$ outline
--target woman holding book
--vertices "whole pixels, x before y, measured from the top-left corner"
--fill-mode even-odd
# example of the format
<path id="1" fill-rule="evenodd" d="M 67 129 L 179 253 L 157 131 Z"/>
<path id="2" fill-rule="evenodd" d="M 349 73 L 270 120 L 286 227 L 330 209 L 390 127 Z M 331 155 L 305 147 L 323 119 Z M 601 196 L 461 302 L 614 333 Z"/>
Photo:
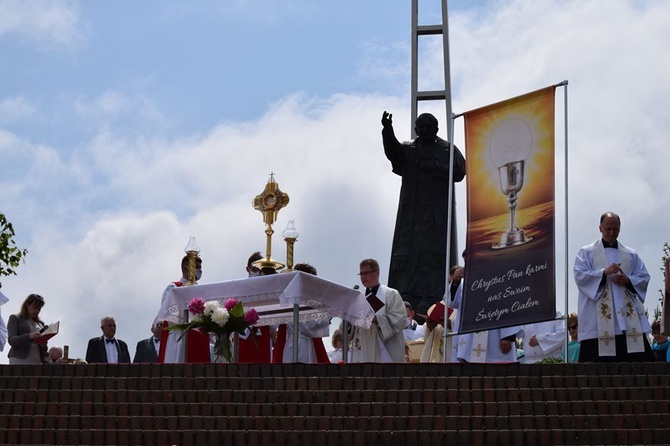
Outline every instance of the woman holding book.
<path id="1" fill-rule="evenodd" d="M 40 344 L 34 341 L 41 336 L 40 330 L 45 326 L 38 316 L 45 303 L 43 297 L 37 294 L 30 294 L 24 301 L 21 307 L 21 311 L 17 314 L 10 315 L 7 326 L 8 334 L 8 341 L 11 347 L 8 356 L 10 364 L 42 364 L 47 354 L 47 348 L 46 344 Z"/>

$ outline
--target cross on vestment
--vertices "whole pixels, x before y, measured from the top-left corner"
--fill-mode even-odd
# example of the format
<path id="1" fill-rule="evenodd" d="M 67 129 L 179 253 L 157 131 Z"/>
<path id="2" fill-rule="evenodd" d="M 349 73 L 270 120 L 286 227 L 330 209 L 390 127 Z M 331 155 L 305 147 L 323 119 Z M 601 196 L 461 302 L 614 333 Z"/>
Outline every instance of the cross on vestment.
<path id="1" fill-rule="evenodd" d="M 605 344 L 605 346 L 608 346 L 610 342 L 615 338 L 611 336 L 608 331 L 605 331 L 603 335 L 599 339 L 603 341 Z"/>
<path id="2" fill-rule="evenodd" d="M 633 328 L 629 334 L 627 336 L 630 338 L 632 338 L 634 342 L 637 342 L 639 337 L 640 337 L 643 335 L 639 332 L 638 332 L 636 328 Z"/>
<path id="3" fill-rule="evenodd" d="M 484 352 L 487 350 L 482 348 L 481 344 L 478 344 L 476 348 L 472 350 L 476 353 L 476 354 L 478 357 L 482 355 L 480 354 Z"/>

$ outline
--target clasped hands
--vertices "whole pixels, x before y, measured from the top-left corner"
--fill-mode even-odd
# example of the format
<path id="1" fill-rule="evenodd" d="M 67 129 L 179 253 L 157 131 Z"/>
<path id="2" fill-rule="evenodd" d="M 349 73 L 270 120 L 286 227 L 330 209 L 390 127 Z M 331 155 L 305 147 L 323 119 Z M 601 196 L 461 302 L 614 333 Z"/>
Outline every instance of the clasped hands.
<path id="1" fill-rule="evenodd" d="M 621 265 L 618 263 L 612 263 L 604 269 L 604 275 L 612 275 L 612 280 L 615 284 L 624 285 L 624 286 L 630 284 L 630 281 L 626 274 L 621 270 Z"/>

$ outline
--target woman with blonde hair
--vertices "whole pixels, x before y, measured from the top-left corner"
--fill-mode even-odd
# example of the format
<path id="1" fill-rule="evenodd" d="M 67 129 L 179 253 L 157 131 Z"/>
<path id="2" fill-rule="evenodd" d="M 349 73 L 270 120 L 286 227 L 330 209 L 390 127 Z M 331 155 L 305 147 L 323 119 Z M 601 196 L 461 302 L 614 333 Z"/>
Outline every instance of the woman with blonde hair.
<path id="1" fill-rule="evenodd" d="M 37 294 L 30 294 L 24 301 L 18 314 L 11 314 L 8 321 L 8 341 L 11 347 L 8 356 L 10 364 L 42 364 L 47 354 L 47 348 L 46 344 L 38 344 L 34 341 L 40 336 L 40 332 L 44 327 L 44 323 L 39 317 L 40 312 L 45 303 L 43 297 Z"/>

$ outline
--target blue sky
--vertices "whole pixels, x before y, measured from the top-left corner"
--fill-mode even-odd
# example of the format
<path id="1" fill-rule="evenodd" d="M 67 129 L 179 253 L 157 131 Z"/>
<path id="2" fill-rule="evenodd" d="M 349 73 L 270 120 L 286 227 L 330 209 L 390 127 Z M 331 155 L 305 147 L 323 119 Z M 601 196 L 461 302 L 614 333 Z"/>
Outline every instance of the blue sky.
<path id="1" fill-rule="evenodd" d="M 278 215 L 277 233 L 293 218 L 301 235 L 296 246 L 296 259 L 314 264 L 324 278 L 353 286 L 359 259 L 374 256 L 387 266 L 400 184 L 382 153 L 379 122 L 383 109 L 393 112 L 397 136 L 409 139 L 410 2 L 356 2 L 178 1 L 110 2 L 0 0 L 0 208 L 15 225 L 19 245 L 31 251 L 18 276 L 3 279 L 3 292 L 13 300 L 2 307 L 5 319 L 31 291 L 47 297 L 43 319 L 63 321 L 58 343 L 69 344 L 73 355 L 82 357 L 89 337 L 100 335 L 99 318 L 107 313 L 117 316 L 120 337 L 131 345 L 147 336 L 165 284 L 179 278 L 178 264 L 189 236 L 197 236 L 205 263 L 204 282 L 243 277 L 245 260 L 252 251 L 264 249 L 263 223 L 250 200 L 262 190 L 271 171 L 292 202 Z M 593 0 L 450 1 L 451 68 L 454 112 L 463 112 L 568 79 L 570 176 L 568 258 L 570 266 L 579 247 L 597 238 L 597 219 L 602 211 L 615 210 L 623 217 L 621 241 L 639 250 L 653 277 L 647 306 L 654 309 L 661 284 L 659 269 L 669 205 L 664 180 L 669 136 L 667 39 L 670 32 L 670 5 L 661 1 L 620 0 L 606 4 Z M 441 49 L 432 43 L 422 47 L 422 88 L 434 88 L 441 77 Z M 422 23 L 435 23 L 440 2 L 423 0 Z M 461 241 L 465 224 L 464 186 L 457 187 Z M 456 121 L 455 143 L 463 148 L 462 122 Z M 431 107 L 446 130 L 444 110 L 438 104 Z M 577 309 L 571 277 L 567 285 L 573 312 Z M 273 250 L 279 254 L 284 247 L 277 236 Z"/>

